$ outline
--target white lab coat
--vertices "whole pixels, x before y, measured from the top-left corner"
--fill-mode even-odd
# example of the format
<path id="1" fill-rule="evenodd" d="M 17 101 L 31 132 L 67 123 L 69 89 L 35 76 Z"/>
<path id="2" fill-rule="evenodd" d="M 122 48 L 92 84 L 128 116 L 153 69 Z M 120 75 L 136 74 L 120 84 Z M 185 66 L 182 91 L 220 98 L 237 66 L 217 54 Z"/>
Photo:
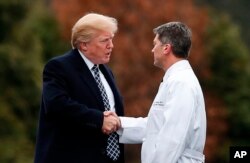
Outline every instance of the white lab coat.
<path id="1" fill-rule="evenodd" d="M 199 163 L 204 162 L 204 157 L 203 153 L 206 136 L 206 115 L 203 94 L 199 83 L 188 61 L 186 60 L 182 60 L 171 66 L 166 72 L 164 76 L 163 81 L 160 85 L 158 92 L 154 100 L 147 117 L 143 118 L 121 117 L 122 128 L 118 133 L 120 136 L 120 143 L 131 144 L 142 143 L 141 159 L 142 163 Z"/>

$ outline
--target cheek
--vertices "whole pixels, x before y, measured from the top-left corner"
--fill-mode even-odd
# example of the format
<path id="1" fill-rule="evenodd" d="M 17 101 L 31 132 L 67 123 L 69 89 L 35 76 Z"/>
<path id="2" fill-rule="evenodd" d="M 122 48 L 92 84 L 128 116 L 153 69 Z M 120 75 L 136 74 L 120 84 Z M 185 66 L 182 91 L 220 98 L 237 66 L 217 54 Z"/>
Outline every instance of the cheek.
<path id="1" fill-rule="evenodd" d="M 159 49 L 157 48 L 154 49 L 154 54 L 157 56 L 159 53 Z"/>
<path id="2" fill-rule="evenodd" d="M 102 52 L 106 50 L 106 46 L 102 45 L 99 45 L 95 48 L 100 52 Z"/>

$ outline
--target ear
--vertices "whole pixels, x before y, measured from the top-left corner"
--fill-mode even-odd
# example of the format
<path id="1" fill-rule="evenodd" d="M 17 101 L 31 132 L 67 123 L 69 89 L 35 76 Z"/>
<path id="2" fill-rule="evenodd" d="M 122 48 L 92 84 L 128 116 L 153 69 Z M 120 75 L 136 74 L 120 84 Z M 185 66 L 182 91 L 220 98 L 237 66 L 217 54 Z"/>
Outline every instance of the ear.
<path id="1" fill-rule="evenodd" d="M 169 54 L 170 53 L 172 49 L 171 44 L 165 44 L 164 47 L 164 54 Z"/>
<path id="2" fill-rule="evenodd" d="M 87 51 L 87 43 L 83 42 L 81 42 L 80 45 L 80 49 L 84 51 Z"/>

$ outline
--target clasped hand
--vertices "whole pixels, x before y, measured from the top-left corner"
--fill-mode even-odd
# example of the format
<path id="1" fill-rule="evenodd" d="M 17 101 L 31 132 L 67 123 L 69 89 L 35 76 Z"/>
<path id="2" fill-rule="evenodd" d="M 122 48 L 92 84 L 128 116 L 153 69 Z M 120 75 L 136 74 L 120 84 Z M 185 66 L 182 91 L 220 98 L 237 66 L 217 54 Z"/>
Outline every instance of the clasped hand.
<path id="1" fill-rule="evenodd" d="M 102 131 L 104 134 L 110 134 L 116 131 L 121 127 L 121 123 L 119 118 L 115 112 L 109 111 L 105 111 L 104 114 L 104 118 L 103 122 Z"/>

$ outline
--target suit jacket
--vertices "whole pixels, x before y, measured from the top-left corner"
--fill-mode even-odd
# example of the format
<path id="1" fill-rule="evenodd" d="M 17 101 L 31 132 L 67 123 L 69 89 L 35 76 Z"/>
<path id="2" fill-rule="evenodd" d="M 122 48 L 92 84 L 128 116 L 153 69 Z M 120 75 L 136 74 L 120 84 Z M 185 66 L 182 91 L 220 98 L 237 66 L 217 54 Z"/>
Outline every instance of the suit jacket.
<path id="1" fill-rule="evenodd" d="M 63 55 L 52 59 L 45 65 L 43 76 L 43 87 L 37 139 L 35 155 L 35 163 L 103 163 L 108 162 L 105 154 L 106 144 L 108 136 L 102 133 L 103 116 L 104 106 L 101 94 L 97 85 L 89 69 L 76 48 Z M 112 72 L 106 65 L 98 65 L 104 75 L 112 90 L 114 95 L 116 112 L 119 116 L 123 116 L 123 105 L 121 96 L 116 86 Z M 123 147 L 120 143 L 121 156 L 118 162 L 122 163 L 124 162 Z"/>

